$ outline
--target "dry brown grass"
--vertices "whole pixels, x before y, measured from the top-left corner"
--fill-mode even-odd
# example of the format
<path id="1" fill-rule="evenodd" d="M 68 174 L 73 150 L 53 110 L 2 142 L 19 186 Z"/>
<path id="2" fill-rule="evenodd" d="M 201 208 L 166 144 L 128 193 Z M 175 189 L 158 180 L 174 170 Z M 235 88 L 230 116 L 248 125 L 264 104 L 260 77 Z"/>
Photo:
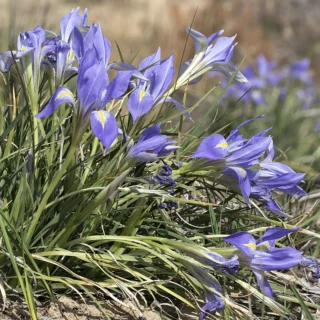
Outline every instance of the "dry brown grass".
<path id="1" fill-rule="evenodd" d="M 20 1 L 16 0 L 0 0 L 1 9 L 0 14 L 0 30 L 3 35 L 1 47 L 5 49 L 8 37 L 15 40 L 18 31 L 32 28 L 38 24 L 58 31 L 58 21 L 63 14 L 69 11 L 73 7 L 89 7 L 90 21 L 101 21 L 105 34 L 113 43 L 117 39 L 127 59 L 139 50 L 137 60 L 155 51 L 160 46 L 165 57 L 174 51 L 178 60 L 182 53 L 186 35 L 184 26 L 191 23 L 194 13 L 198 10 L 194 24 L 195 28 L 207 34 L 223 28 L 227 37 L 237 33 L 238 45 L 235 62 L 239 61 L 242 56 L 247 55 L 247 62 L 253 59 L 262 52 L 270 58 L 286 62 L 307 56 L 313 59 L 313 66 L 316 70 L 320 70 L 320 30 L 317 26 L 320 13 L 320 2 L 316 0 L 208 0 L 100 0 L 89 1 L 37 0 Z M 193 48 L 190 44 L 186 53 L 186 58 L 192 55 Z M 118 59 L 115 49 L 112 59 Z"/>

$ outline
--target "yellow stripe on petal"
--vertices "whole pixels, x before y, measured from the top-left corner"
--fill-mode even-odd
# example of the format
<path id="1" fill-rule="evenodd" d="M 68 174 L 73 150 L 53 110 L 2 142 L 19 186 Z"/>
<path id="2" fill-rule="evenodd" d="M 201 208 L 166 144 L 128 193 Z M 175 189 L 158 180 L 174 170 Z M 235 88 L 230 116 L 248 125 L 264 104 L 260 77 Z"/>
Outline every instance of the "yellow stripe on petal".
<path id="1" fill-rule="evenodd" d="M 217 146 L 217 147 L 224 148 L 228 147 L 228 143 L 226 141 L 219 143 Z"/>
<path id="2" fill-rule="evenodd" d="M 246 246 L 254 250 L 256 250 L 256 245 L 252 243 L 248 243 L 247 245 L 246 243 Z"/>
<path id="3" fill-rule="evenodd" d="M 246 171 L 242 168 L 240 168 L 242 178 L 245 178 L 246 176 Z"/>
<path id="4" fill-rule="evenodd" d="M 103 111 L 97 111 L 97 112 L 99 116 L 99 121 L 101 124 L 104 129 L 105 121 L 105 116 Z"/>
<path id="5" fill-rule="evenodd" d="M 63 98 L 72 98 L 72 99 L 74 98 L 72 93 L 69 91 L 62 91 L 56 96 L 55 100 L 57 100 Z"/>
<path id="6" fill-rule="evenodd" d="M 145 95 L 145 91 L 143 89 L 140 93 L 139 97 L 139 101 L 141 101 Z"/>

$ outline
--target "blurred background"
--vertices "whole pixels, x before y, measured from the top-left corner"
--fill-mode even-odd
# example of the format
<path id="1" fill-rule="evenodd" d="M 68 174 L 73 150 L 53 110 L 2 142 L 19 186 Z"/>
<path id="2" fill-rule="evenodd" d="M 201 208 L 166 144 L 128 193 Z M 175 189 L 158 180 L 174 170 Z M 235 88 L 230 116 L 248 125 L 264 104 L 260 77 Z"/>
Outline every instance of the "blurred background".
<path id="1" fill-rule="evenodd" d="M 250 81 L 250 85 L 242 88 L 234 87 L 219 103 L 217 109 L 217 121 L 214 128 L 206 130 L 212 132 L 229 123 L 234 126 L 244 120 L 262 113 L 266 114 L 265 118 L 249 125 L 248 134 L 269 127 L 273 127 L 271 133 L 274 137 L 279 153 L 297 170 L 306 171 L 315 178 L 320 169 L 319 159 L 320 155 L 320 108 L 318 90 L 320 79 L 320 30 L 319 26 L 320 8 L 320 0 L 152 0 L 92 0 L 88 1 L 56 0 L 1 0 L 0 23 L 1 51 L 16 47 L 17 36 L 19 32 L 32 29 L 38 24 L 59 34 L 59 22 L 61 17 L 76 7 L 89 8 L 89 22 L 100 21 L 105 35 L 113 45 L 112 61 L 120 59 L 114 42 L 117 41 L 127 63 L 135 56 L 136 65 L 143 58 L 155 52 L 160 45 L 163 59 L 174 51 L 176 64 L 178 68 L 187 36 L 185 29 L 186 25 L 191 25 L 194 17 L 193 28 L 200 31 L 207 36 L 216 31 L 224 29 L 224 36 L 237 35 L 238 44 L 232 59 L 232 64 L 237 65 L 245 58 L 241 68 L 252 67 L 246 74 Z M 191 106 L 206 92 L 222 80 L 213 75 L 207 77 L 197 85 L 188 87 L 187 107 Z M 217 88 L 193 115 L 197 121 L 215 100 L 222 89 Z M 257 60 L 262 54 L 265 58 L 265 62 L 273 66 L 266 74 L 261 74 Z M 183 61 L 193 57 L 194 51 L 192 41 L 188 41 Z M 281 81 L 270 84 L 269 71 L 276 75 L 282 73 Z M 295 63 L 302 61 L 302 69 L 296 73 Z M 263 97 L 262 103 L 257 101 L 257 94 Z M 249 91 L 248 99 L 240 98 Z M 178 98 L 182 99 L 182 92 Z"/>
<path id="2" fill-rule="evenodd" d="M 113 43 L 116 39 L 127 56 L 139 52 L 138 59 L 153 52 L 161 45 L 164 57 L 174 51 L 177 57 L 181 55 L 186 37 L 185 28 L 186 24 L 190 25 L 195 14 L 194 28 L 207 35 L 221 29 L 225 30 L 225 36 L 237 35 L 238 46 L 233 60 L 236 64 L 242 57 L 246 56 L 246 63 L 250 63 L 261 53 L 265 54 L 267 58 L 285 63 L 308 57 L 312 60 L 312 69 L 316 78 L 320 76 L 320 30 L 319 26 L 320 8 L 320 1 L 316 0 L 200 0 L 95 0 L 86 1 L 66 0 L 0 0 L 1 8 L 0 17 L 1 49 L 6 50 L 8 41 L 14 48 L 18 32 L 31 29 L 38 24 L 45 28 L 59 32 L 59 18 L 74 7 L 89 8 L 89 21 L 101 21 L 105 36 Z M 190 43 L 187 53 L 188 58 L 192 56 L 193 48 Z"/>

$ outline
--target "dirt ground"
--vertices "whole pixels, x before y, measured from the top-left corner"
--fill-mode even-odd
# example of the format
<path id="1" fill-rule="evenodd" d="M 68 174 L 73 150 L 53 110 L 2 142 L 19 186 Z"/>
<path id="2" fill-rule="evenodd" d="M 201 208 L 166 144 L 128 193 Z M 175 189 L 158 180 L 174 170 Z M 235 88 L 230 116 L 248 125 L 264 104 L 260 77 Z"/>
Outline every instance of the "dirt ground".
<path id="1" fill-rule="evenodd" d="M 72 298 L 62 295 L 55 301 L 47 301 L 41 302 L 37 301 L 37 312 L 39 320 L 102 320 L 106 319 L 117 320 L 159 320 L 161 319 L 159 315 L 151 310 L 145 309 L 140 313 L 130 308 L 130 302 L 124 303 L 128 306 L 118 305 L 110 301 L 101 302 L 101 308 L 105 311 L 108 316 L 104 315 L 95 304 Z M 29 320 L 31 318 L 26 305 L 21 297 L 13 296 L 9 296 L 4 311 L 0 311 L 0 320 Z"/>

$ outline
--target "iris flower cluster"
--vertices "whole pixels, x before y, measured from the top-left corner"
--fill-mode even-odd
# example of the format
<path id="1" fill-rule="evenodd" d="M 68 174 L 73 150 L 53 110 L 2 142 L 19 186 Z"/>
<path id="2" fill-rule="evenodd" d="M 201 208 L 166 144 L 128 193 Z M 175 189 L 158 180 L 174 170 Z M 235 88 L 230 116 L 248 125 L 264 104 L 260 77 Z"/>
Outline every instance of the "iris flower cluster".
<path id="1" fill-rule="evenodd" d="M 208 159 L 207 164 L 220 171 L 221 175 L 217 180 L 234 191 L 241 193 L 246 202 L 250 206 L 250 197 L 254 198 L 263 203 L 266 208 L 275 213 L 288 218 L 290 216 L 283 212 L 275 200 L 273 194 L 276 192 L 282 192 L 295 197 L 299 197 L 306 194 L 298 184 L 303 181 L 304 173 L 297 173 L 288 166 L 273 160 L 275 154 L 273 144 L 272 137 L 267 135 L 268 129 L 261 132 L 246 140 L 238 131 L 245 124 L 262 116 L 258 117 L 244 122 L 230 132 L 229 136 L 225 138 L 220 134 L 213 134 L 203 139 L 192 157 L 197 158 Z M 200 164 L 203 165 L 203 160 Z"/>
<path id="2" fill-rule="evenodd" d="M 109 63 L 111 52 L 111 44 L 103 35 L 100 23 L 87 26 L 88 20 L 87 9 L 82 16 L 78 8 L 63 16 L 60 22 L 60 35 L 37 26 L 34 30 L 21 33 L 18 38 L 17 50 L 0 53 L 0 72 L 7 72 L 11 69 L 15 60 L 21 70 L 32 99 L 33 114 L 37 118 L 43 118 L 52 115 L 58 107 L 65 103 L 74 107 L 73 136 L 74 145 L 79 143 L 90 122 L 92 132 L 108 150 L 121 133 L 114 114 L 106 109 L 110 102 L 127 97 L 127 108 L 134 122 L 158 105 L 165 103 L 173 103 L 180 112 L 184 112 L 185 118 L 192 119 L 190 115 L 182 104 L 170 97 L 171 93 L 192 81 L 198 80 L 209 70 L 219 70 L 230 78 L 236 69 L 228 63 L 232 55 L 234 47 L 234 37 L 221 37 L 222 31 L 215 33 L 208 38 L 191 28 L 186 29 L 194 42 L 196 50 L 195 58 L 185 63 L 174 87 L 170 88 L 174 75 L 174 58 L 173 54 L 161 61 L 161 49 L 142 60 L 138 67 L 122 62 Z M 175 141 L 168 141 L 168 137 L 160 133 L 160 124 L 145 129 L 135 146 L 129 143 L 130 148 L 126 159 L 136 158 L 136 162 L 147 162 L 156 160 L 160 156 L 166 156 L 178 147 L 173 145 Z M 38 89 L 43 72 L 47 73 L 51 87 L 52 95 L 45 107 L 39 110 L 39 102 Z M 76 97 L 67 85 L 69 78 L 77 75 L 77 90 Z M 239 71 L 234 78 L 241 82 L 247 81 Z M 111 81 L 108 74 L 110 69 L 116 70 L 117 74 Z"/>
<path id="3" fill-rule="evenodd" d="M 273 89 L 276 85 L 279 92 L 279 96 L 283 101 L 288 94 L 288 88 L 293 85 L 295 95 L 297 99 L 302 105 L 303 109 L 309 109 L 316 100 L 316 92 L 309 67 L 310 67 L 310 59 L 302 59 L 292 64 L 286 65 L 279 69 L 277 61 L 268 61 L 265 56 L 261 55 L 256 58 L 256 64 L 255 68 L 251 66 L 247 66 L 241 71 L 249 81 L 243 84 L 235 83 L 230 85 L 227 89 L 225 98 L 231 97 L 237 99 L 241 99 L 242 102 L 251 102 L 257 105 L 266 105 L 266 89 Z M 226 85 L 225 81 L 223 85 Z"/>

